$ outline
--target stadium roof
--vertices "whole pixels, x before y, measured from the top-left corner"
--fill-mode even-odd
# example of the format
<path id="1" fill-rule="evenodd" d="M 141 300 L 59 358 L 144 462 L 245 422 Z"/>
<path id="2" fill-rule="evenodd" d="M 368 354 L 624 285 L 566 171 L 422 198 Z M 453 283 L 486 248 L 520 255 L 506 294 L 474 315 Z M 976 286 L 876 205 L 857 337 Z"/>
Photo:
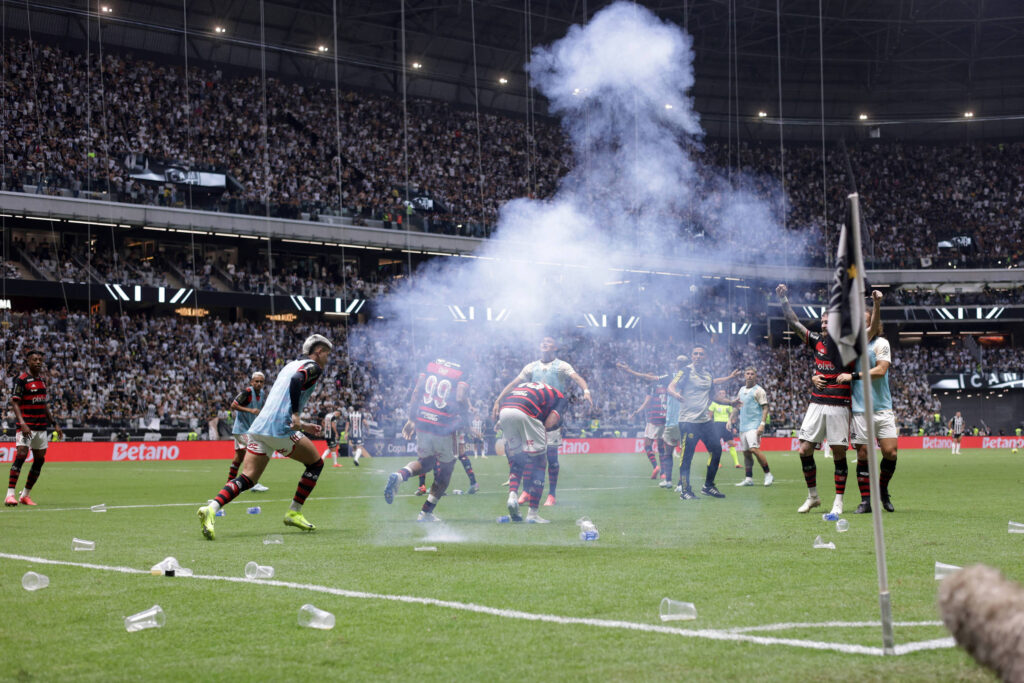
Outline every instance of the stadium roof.
<path id="1" fill-rule="evenodd" d="M 858 137 L 878 127 L 880 134 L 961 140 L 984 136 L 1019 137 L 1017 119 L 1024 109 L 1024 3 L 1014 0 L 666 0 L 642 3 L 663 18 L 687 28 L 695 36 L 696 105 L 710 134 L 725 137 L 729 120 L 738 121 L 742 137 L 776 137 L 780 95 L 778 77 L 781 52 L 781 110 L 788 138 L 821 139 L 821 99 L 828 137 Z M 530 46 L 550 43 L 609 3 L 583 0 L 362 0 L 194 0 L 184 3 L 173 0 L 92 0 L 30 0 L 25 4 L 6 4 L 6 29 L 24 32 L 29 21 L 36 38 L 80 42 L 89 34 L 95 44 L 101 22 L 103 46 L 159 53 L 183 62 L 186 32 L 189 59 L 259 70 L 263 45 L 268 72 L 290 78 L 311 78 L 333 83 L 336 60 L 342 85 L 401 93 L 404 63 L 409 96 L 425 96 L 472 106 L 477 85 L 482 107 L 522 114 L 526 109 L 524 65 Z M 339 29 L 335 46 L 335 15 Z"/>

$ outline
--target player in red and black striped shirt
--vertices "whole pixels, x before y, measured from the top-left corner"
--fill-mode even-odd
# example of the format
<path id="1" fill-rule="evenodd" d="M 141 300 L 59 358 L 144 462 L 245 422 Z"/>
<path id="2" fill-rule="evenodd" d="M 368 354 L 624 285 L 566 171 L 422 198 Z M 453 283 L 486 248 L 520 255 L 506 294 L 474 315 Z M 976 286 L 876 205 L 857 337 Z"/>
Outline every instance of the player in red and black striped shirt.
<path id="1" fill-rule="evenodd" d="M 631 420 L 641 412 L 645 413 L 646 421 L 644 435 L 644 451 L 650 462 L 652 469 L 651 479 L 657 479 L 660 472 L 660 461 L 666 457 L 666 449 L 670 448 L 663 440 L 667 422 L 667 387 L 671 382 L 673 375 L 666 375 L 656 376 L 634 371 L 626 363 L 616 363 L 617 367 L 629 373 L 652 382 L 647 395 L 642 405 L 629 415 Z M 655 443 L 659 454 L 655 455 Z"/>
<path id="2" fill-rule="evenodd" d="M 507 504 L 510 516 L 515 521 L 520 521 L 518 502 L 518 494 L 520 475 L 525 480 L 529 510 L 526 521 L 532 523 L 548 523 L 536 514 L 543 490 L 546 465 L 547 432 L 557 426 L 564 410 L 565 397 L 558 389 L 539 382 L 523 382 L 516 385 L 499 403 L 499 419 L 511 465 L 509 482 L 510 490 Z"/>
<path id="3" fill-rule="evenodd" d="M 47 402 L 45 381 L 43 377 L 43 353 L 35 348 L 26 353 L 27 371 L 20 373 L 14 383 L 11 401 L 17 427 L 15 460 L 10 469 L 8 490 L 5 500 L 6 506 L 15 506 L 19 503 L 31 506 L 35 505 L 30 496 L 30 492 L 38 478 L 45 461 L 45 456 L 48 445 L 47 430 L 52 423 L 60 439 L 64 437 L 62 431 L 50 413 Z M 33 455 L 33 463 L 20 497 L 16 497 L 15 493 L 21 469 L 29 454 L 30 449 Z"/>

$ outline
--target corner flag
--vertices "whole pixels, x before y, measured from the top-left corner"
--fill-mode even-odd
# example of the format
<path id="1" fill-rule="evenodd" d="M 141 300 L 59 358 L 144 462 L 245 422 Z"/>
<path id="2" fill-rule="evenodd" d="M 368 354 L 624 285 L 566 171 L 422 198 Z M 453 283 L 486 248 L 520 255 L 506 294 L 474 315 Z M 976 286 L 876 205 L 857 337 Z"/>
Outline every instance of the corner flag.
<path id="1" fill-rule="evenodd" d="M 862 260 L 857 253 L 857 245 L 854 240 L 855 223 L 853 219 L 853 206 L 849 205 L 847 213 L 847 219 L 842 228 L 838 246 L 834 279 L 830 289 L 828 313 L 828 333 L 835 343 L 844 366 L 857 359 L 860 354 L 859 331 L 863 324 L 864 308 L 864 300 L 856 285 L 857 269 Z"/>

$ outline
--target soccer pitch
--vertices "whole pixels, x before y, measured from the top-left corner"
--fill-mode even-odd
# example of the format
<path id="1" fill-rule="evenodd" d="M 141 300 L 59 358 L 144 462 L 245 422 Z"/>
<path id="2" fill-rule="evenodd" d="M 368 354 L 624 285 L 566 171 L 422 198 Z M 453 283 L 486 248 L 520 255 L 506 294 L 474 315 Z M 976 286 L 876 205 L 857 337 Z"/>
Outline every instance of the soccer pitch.
<path id="1" fill-rule="evenodd" d="M 1007 534 L 1007 520 L 1022 521 L 1020 455 L 971 449 L 958 457 L 934 451 L 903 452 L 891 488 L 897 512 L 884 517 L 898 656 L 881 656 L 877 582 L 870 517 L 846 514 L 851 530 L 841 534 L 820 516 L 832 502 L 832 463 L 818 455 L 818 481 L 824 508 L 797 515 L 806 491 L 796 455 L 768 455 L 776 483 L 766 489 L 756 466 L 754 487 L 734 488 L 743 475 L 726 455 L 716 483 L 728 497 L 687 502 L 654 485 L 644 456 L 563 456 L 557 507 L 541 509 L 550 525 L 497 524 L 505 509 L 506 459 L 472 460 L 482 487 L 477 495 L 447 495 L 437 507 L 440 524 L 416 524 L 415 480 L 405 483 L 392 506 L 381 498 L 387 474 L 406 462 L 398 458 L 363 459 L 361 467 L 326 468 L 303 512 L 319 529 L 308 534 L 281 524 L 302 467 L 275 459 L 263 479 L 269 492 L 242 494 L 217 521 L 217 541 L 203 540 L 194 511 L 224 483 L 228 461 L 49 464 L 32 494 L 40 506 L 0 509 L 0 590 L 5 616 L 0 625 L 5 677 L 17 680 L 289 680 L 300 679 L 545 680 L 992 680 L 965 653 L 941 641 L 949 635 L 938 622 L 933 564 L 989 563 L 1017 581 L 1024 580 L 1020 557 L 1024 536 Z M 166 613 L 165 627 L 127 634 L 121 618 L 158 603 Z M 298 627 L 297 612 L 305 602 L 334 613 L 338 624 L 329 632 Z M 697 620 L 662 623 L 657 610 L 663 596 L 696 604 Z M 195 577 L 151 577 L 150 566 L 174 555 Z M 50 587 L 34 592 L 23 591 L 19 580 L 28 569 L 50 576 Z M 249 560 L 275 567 L 274 580 L 248 581 L 242 571 Z M 600 540 L 579 541 L 575 520 L 585 514 L 598 525 Z M 93 552 L 73 552 L 72 536 L 97 542 Z M 469 488 L 461 467 L 456 463 L 451 489 Z M 859 501 L 853 475 L 845 497 L 848 511 Z M 837 549 L 812 549 L 819 533 Z M 264 545 L 268 534 L 282 534 L 284 544 Z M 88 510 L 100 502 L 109 506 L 104 514 Z"/>

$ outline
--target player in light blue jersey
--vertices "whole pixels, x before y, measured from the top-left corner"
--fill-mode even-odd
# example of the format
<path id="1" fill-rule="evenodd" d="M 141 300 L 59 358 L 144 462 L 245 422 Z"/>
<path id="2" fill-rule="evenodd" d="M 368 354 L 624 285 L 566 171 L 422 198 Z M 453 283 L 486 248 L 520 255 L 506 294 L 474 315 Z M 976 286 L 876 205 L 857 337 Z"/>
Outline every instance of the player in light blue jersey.
<path id="1" fill-rule="evenodd" d="M 738 419 L 738 427 L 740 442 L 740 447 L 744 454 L 745 466 L 745 479 L 735 486 L 752 486 L 753 459 L 756 457 L 765 475 L 764 486 L 770 486 L 773 482 L 773 475 L 770 471 L 766 458 L 760 451 L 760 440 L 765 430 L 768 413 L 768 401 L 766 392 L 757 382 L 757 370 L 751 365 L 744 370 L 745 383 L 736 396 L 741 406 L 733 409 L 733 417 Z"/>
<path id="2" fill-rule="evenodd" d="M 567 395 L 567 386 L 570 379 L 582 390 L 584 399 L 588 403 L 589 409 L 593 411 L 593 401 L 587 383 L 570 364 L 557 358 L 558 344 L 554 337 L 546 336 L 541 339 L 540 348 L 541 358 L 526 365 L 516 378 L 507 385 L 495 400 L 492 410 L 492 417 L 497 421 L 501 401 L 521 382 L 536 382 L 550 386 Z M 560 422 L 556 427 L 546 432 L 547 456 L 547 471 L 549 482 L 549 494 L 544 503 L 545 507 L 556 505 L 556 489 L 560 467 L 558 459 L 558 450 L 562 443 L 562 426 Z M 525 502 L 527 494 L 525 490 L 519 502 Z M 523 479 L 528 480 L 529 472 L 525 472 Z"/>
<path id="3" fill-rule="evenodd" d="M 275 451 L 302 463 L 305 467 L 289 510 L 283 519 L 286 525 L 309 531 L 316 529 L 301 513 L 302 506 L 314 487 L 325 463 L 311 441 L 303 432 L 319 435 L 322 429 L 320 424 L 302 422 L 300 416 L 322 374 L 333 345 L 323 336 L 314 333 L 303 342 L 302 352 L 306 357 L 289 363 L 282 368 L 267 396 L 265 404 L 246 433 L 249 440 L 240 475 L 225 485 L 211 503 L 198 509 L 202 533 L 209 540 L 214 540 L 214 519 L 217 511 L 257 482 Z"/>
<path id="4" fill-rule="evenodd" d="M 265 374 L 257 371 L 251 376 L 250 385 L 236 396 L 233 400 L 230 407 L 235 414 L 232 432 L 235 445 L 235 454 L 229 469 L 228 482 L 237 477 L 238 471 L 245 456 L 248 440 L 245 434 L 263 406 L 266 400 L 265 381 Z M 253 486 L 252 490 L 258 492 L 267 491 L 267 487 L 257 483 Z"/>
<path id="5" fill-rule="evenodd" d="M 867 314 L 870 375 L 873 421 L 876 436 L 882 455 L 879 465 L 880 496 L 883 508 L 890 513 L 895 510 L 891 502 L 888 486 L 896 467 L 899 431 L 896 423 L 889 384 L 889 370 L 892 360 L 891 348 L 888 340 L 880 336 L 881 326 L 880 304 L 883 294 L 877 290 L 872 292 L 873 311 Z M 840 374 L 840 381 L 852 381 L 852 418 L 853 441 L 857 451 L 857 478 L 862 501 L 853 513 L 858 514 L 871 513 L 869 470 L 867 460 L 867 427 L 865 415 L 864 382 L 859 372 Z"/>

